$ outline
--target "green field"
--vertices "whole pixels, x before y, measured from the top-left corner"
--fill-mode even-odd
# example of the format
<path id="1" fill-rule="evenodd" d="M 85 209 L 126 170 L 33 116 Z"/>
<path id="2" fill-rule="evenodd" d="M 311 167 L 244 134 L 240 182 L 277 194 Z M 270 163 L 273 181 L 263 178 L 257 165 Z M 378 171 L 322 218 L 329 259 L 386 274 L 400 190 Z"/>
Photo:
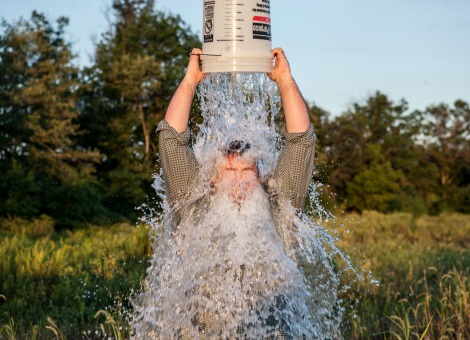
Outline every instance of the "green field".
<path id="1" fill-rule="evenodd" d="M 362 281 L 360 294 L 353 294 L 349 299 L 359 297 L 359 301 L 347 313 L 345 319 L 345 338 L 410 339 L 470 339 L 470 216 L 459 214 L 443 214 L 437 217 L 423 216 L 415 218 L 410 214 L 400 213 L 385 215 L 374 212 L 365 212 L 361 215 L 349 215 L 339 218 L 337 222 L 342 248 L 347 250 L 356 261 L 372 272 L 375 279 L 379 280 L 379 286 Z"/>
<path id="2" fill-rule="evenodd" d="M 91 227 L 55 233 L 51 219 L 44 217 L 33 222 L 17 219 L 1 220 L 0 263 L 0 339 L 83 338 L 117 338 L 129 338 L 129 329 L 127 319 L 130 306 L 128 298 L 139 286 L 144 276 L 150 250 L 146 227 L 123 224 L 106 227 Z M 417 217 L 404 213 L 385 215 L 374 212 L 365 212 L 361 215 L 351 214 L 339 217 L 332 227 L 340 237 L 338 245 L 348 253 L 357 265 L 369 270 L 380 284 L 376 285 L 366 278 L 344 293 L 345 309 L 343 333 L 346 339 L 374 338 L 379 339 L 470 339 L 470 215 L 444 214 L 437 217 L 423 216 Z M 351 280 L 345 274 L 344 280 Z"/>

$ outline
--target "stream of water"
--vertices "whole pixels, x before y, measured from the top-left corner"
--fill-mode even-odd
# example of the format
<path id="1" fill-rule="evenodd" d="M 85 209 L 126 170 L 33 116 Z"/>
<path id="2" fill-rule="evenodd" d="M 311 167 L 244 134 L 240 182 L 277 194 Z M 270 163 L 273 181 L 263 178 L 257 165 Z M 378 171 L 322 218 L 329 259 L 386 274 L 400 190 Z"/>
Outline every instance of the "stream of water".
<path id="1" fill-rule="evenodd" d="M 169 211 L 165 196 L 164 183 L 160 174 L 155 176 L 154 189 L 162 199 L 160 209 L 149 209 L 143 218 L 151 227 L 153 254 L 141 292 L 133 298 L 134 314 L 131 323 L 135 339 L 341 339 L 340 326 L 343 310 L 339 296 L 340 287 L 339 276 L 341 270 L 354 270 L 348 259 L 335 245 L 335 240 L 319 222 L 332 216 L 318 204 L 315 184 L 310 187 L 311 205 L 306 211 L 317 215 L 317 222 L 313 222 L 306 214 L 298 215 L 287 202 L 278 205 L 279 211 L 273 216 L 271 202 L 266 190 L 266 185 L 274 170 L 283 143 L 275 124 L 280 120 L 280 98 L 276 84 L 263 74 L 231 74 L 211 74 L 200 84 L 198 91 L 201 112 L 200 123 L 193 123 L 197 132 L 193 139 L 193 149 L 200 166 L 199 182 L 187 204 L 176 217 Z M 240 203 L 233 200 L 231 186 L 221 183 L 215 192 L 210 183 L 225 160 L 224 147 L 232 140 L 248 141 L 252 147 L 242 156 L 256 162 L 261 180 L 250 184 L 250 193 Z M 338 269 L 338 263 L 342 263 L 344 268 Z"/>

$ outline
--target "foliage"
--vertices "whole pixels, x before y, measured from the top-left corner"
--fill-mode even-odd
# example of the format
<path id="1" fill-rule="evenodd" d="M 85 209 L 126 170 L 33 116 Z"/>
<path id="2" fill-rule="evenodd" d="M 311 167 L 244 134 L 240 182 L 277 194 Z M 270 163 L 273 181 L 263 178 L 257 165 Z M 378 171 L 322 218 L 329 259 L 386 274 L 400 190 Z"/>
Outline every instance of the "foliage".
<path id="1" fill-rule="evenodd" d="M 413 132 L 417 129 L 414 115 L 406 115 L 407 104 L 403 101 L 396 104 L 392 102 L 383 94 L 378 92 L 373 96 L 367 99 L 365 103 L 357 103 L 349 110 L 328 123 L 326 128 L 328 132 L 324 137 L 323 145 L 324 151 L 333 167 L 327 175 L 328 183 L 333 186 L 335 192 L 342 198 L 348 198 L 346 186 L 362 169 L 364 165 L 370 163 L 372 158 L 375 154 L 369 154 L 368 145 L 378 145 L 383 155 L 383 160 L 391 162 L 392 167 L 396 169 L 396 164 L 405 163 L 403 160 L 414 156 L 412 147 L 413 143 Z"/>
<path id="2" fill-rule="evenodd" d="M 79 227 L 91 223 L 103 224 L 137 219 L 135 208 L 145 202 L 146 196 L 151 194 L 151 174 L 155 170 L 156 144 L 155 125 L 163 116 L 165 108 L 184 73 L 188 51 L 200 43 L 179 18 L 153 10 L 153 1 L 135 0 L 117 0 L 112 3 L 116 19 L 97 45 L 95 65 L 81 70 L 73 65 L 74 57 L 70 45 L 64 38 L 69 19 L 61 17 L 52 25 L 43 14 L 34 12 L 30 20 L 9 24 L 4 21 L 0 39 L 0 165 L 0 170 L 7 180 L 0 184 L 0 216 L 18 216 L 31 219 L 43 213 L 53 217 L 57 229 Z"/>
<path id="3" fill-rule="evenodd" d="M 437 214 L 445 210 L 464 212 L 468 212 L 468 194 L 470 163 L 469 107 L 467 102 L 456 101 L 453 108 L 443 104 L 428 107 L 423 111 L 407 112 L 407 103 L 403 100 L 397 103 L 392 102 L 383 94 L 378 92 L 361 103 L 355 103 L 347 112 L 333 118 L 319 108 L 311 105 L 310 110 L 318 138 L 317 143 L 317 175 L 315 179 L 326 184 L 323 189 L 337 204 L 341 204 L 349 210 L 360 211 L 370 209 L 376 209 L 383 212 L 398 211 L 410 211 L 416 214 L 425 213 Z"/>
<path id="4" fill-rule="evenodd" d="M 3 216 L 10 214 L 31 218 L 40 213 L 49 214 L 55 219 L 59 227 L 76 225 L 85 221 L 88 217 L 95 218 L 100 216 L 100 206 L 87 205 L 83 198 L 94 198 L 99 196 L 93 186 L 92 174 L 99 155 L 96 151 L 84 148 L 76 144 L 77 126 L 74 122 L 79 114 L 77 107 L 78 69 L 72 65 L 73 56 L 69 45 L 63 38 L 68 20 L 60 17 L 55 28 L 43 15 L 33 12 L 30 23 L 21 21 L 14 25 L 4 24 L 5 32 L 0 50 L 0 59 L 2 66 L 1 83 L 4 101 L 1 110 L 4 114 L 0 115 L 0 125 L 9 128 L 2 135 L 0 167 L 8 180 L 2 183 L 1 212 Z M 73 207 L 72 215 L 67 211 L 67 207 Z"/>
<path id="5" fill-rule="evenodd" d="M 94 315 L 104 308 L 120 322 L 119 315 L 124 319 L 125 311 L 130 308 L 129 296 L 133 290 L 138 290 L 145 274 L 147 256 L 149 248 L 146 227 L 137 228 L 126 224 L 115 225 L 108 228 L 91 227 L 74 231 L 54 232 L 52 218 L 44 216 L 39 220 L 29 222 L 19 219 L 1 220 L 2 229 L 0 247 L 2 255 L 0 262 L 0 289 L 4 301 L 0 301 L 0 323 L 5 334 L 15 334 L 17 339 L 33 332 L 29 329 L 30 325 L 36 325 L 39 338 L 52 335 L 53 329 L 59 334 L 64 333 L 66 338 L 86 332 L 87 335 L 101 332 L 99 323 L 103 322 L 101 316 Z M 126 324 L 126 328 L 121 330 L 122 334 L 130 332 Z"/>
<path id="6" fill-rule="evenodd" d="M 98 168 L 97 176 L 104 185 L 105 199 L 109 210 L 135 220 L 135 207 L 143 203 L 148 195 L 152 195 L 151 182 L 151 175 L 155 168 L 157 149 L 155 128 L 157 122 L 163 118 L 165 109 L 184 74 L 188 52 L 195 46 L 201 45 L 198 38 L 191 33 L 180 18 L 158 12 L 153 10 L 153 1 L 125 1 L 115 0 L 113 4 L 115 22 L 108 32 L 104 34 L 96 49 L 96 63 L 91 68 L 84 70 L 84 87 L 81 100 L 82 114 L 80 121 L 83 134 L 82 142 L 86 147 L 99 149 L 104 158 Z"/>
<path id="7" fill-rule="evenodd" d="M 376 144 L 369 144 L 368 149 L 372 150 L 368 153 L 373 154 L 370 164 L 364 165 L 360 171 L 351 182 L 347 183 L 347 192 L 349 198 L 348 205 L 361 211 L 366 210 L 375 210 L 386 213 L 396 210 L 401 210 L 399 195 L 400 191 L 400 184 L 401 174 L 392 168 L 390 161 L 385 161 L 382 155 L 380 145 Z"/>
<path id="8" fill-rule="evenodd" d="M 424 216 L 417 218 L 411 214 L 401 213 L 386 215 L 366 210 L 362 215 L 346 215 L 338 219 L 336 227 L 339 233 L 340 246 L 348 251 L 366 270 L 370 270 L 374 278 L 380 282 L 377 286 L 369 280 L 360 281 L 360 287 L 354 286 L 350 289 L 346 298 L 350 301 L 359 299 L 358 303 L 352 303 L 347 310 L 344 331 L 350 338 L 376 338 L 399 339 L 420 338 L 426 332 L 424 339 L 438 339 L 444 337 L 465 339 L 470 335 L 470 320 L 468 316 L 470 287 L 470 246 L 470 222 L 468 215 L 444 214 L 437 216 Z M 352 277 L 345 277 L 346 282 L 354 281 Z"/>
<path id="9" fill-rule="evenodd" d="M 445 336 L 459 338 L 470 336 L 470 317 L 468 313 L 470 293 L 469 271 L 460 270 L 454 269 L 428 283 L 428 272 L 424 271 L 422 279 L 417 282 L 419 292 L 410 289 L 408 298 L 400 300 L 398 306 L 396 306 L 396 314 L 389 317 L 392 322 L 390 334 L 397 338 L 409 338 L 413 335 L 420 339 L 431 338 L 441 338 Z M 438 286 L 438 289 L 431 288 L 429 284 Z M 429 271 L 436 271 L 436 268 L 430 268 Z"/>
<path id="10" fill-rule="evenodd" d="M 438 203 L 442 206 L 455 206 L 458 210 L 467 209 L 468 205 L 458 201 L 456 202 L 451 199 L 452 194 L 464 187 L 468 187 L 470 183 L 468 175 L 470 168 L 470 109 L 469 104 L 459 100 L 455 102 L 453 108 L 443 104 L 428 107 L 424 112 L 420 113 L 423 118 L 422 126 L 426 138 L 424 142 L 430 162 L 435 165 L 438 171 L 439 195 L 442 200 Z"/>
<path id="11" fill-rule="evenodd" d="M 79 227 L 91 223 L 104 224 L 137 220 L 136 207 L 152 198 L 151 174 L 158 169 L 155 124 L 163 118 L 165 109 L 184 74 L 188 51 L 200 45 L 200 41 L 178 16 L 168 15 L 156 10 L 153 0 L 113 0 L 113 16 L 109 28 L 97 43 L 94 64 L 81 69 L 74 65 L 72 46 L 65 38 L 68 20 L 61 17 L 53 24 L 42 14 L 34 12 L 29 20 L 10 24 L 3 22 L 0 37 L 0 169 L 5 180 L 0 183 L 0 216 L 17 216 L 30 219 L 45 214 L 53 218 L 57 229 Z M 315 181 L 321 182 L 319 195 L 328 206 L 340 206 L 350 211 L 376 209 L 383 212 L 410 211 L 417 215 L 425 213 L 438 214 L 443 211 L 470 212 L 470 166 L 469 105 L 458 99 L 452 107 L 446 104 L 433 105 L 421 111 L 408 112 L 406 100 L 394 102 L 378 91 L 364 100 L 353 104 L 347 111 L 334 117 L 314 104 L 309 104 L 309 111 L 317 136 Z M 196 102 L 191 115 L 191 121 L 197 120 L 198 108 Z"/>
<path id="12" fill-rule="evenodd" d="M 25 114 L 25 127 L 28 132 L 28 137 L 24 152 L 28 154 L 29 165 L 35 167 L 37 171 L 62 182 L 73 181 L 73 179 L 85 176 L 93 171 L 93 167 L 88 163 L 97 160 L 98 154 L 91 151 L 76 149 L 74 145 L 74 139 L 77 133 L 77 126 L 72 122 L 80 114 L 76 108 L 76 89 L 79 85 L 77 68 L 71 65 L 73 55 L 68 44 L 63 41 L 64 29 L 69 20 L 62 18 L 58 19 L 56 31 L 44 16 L 34 12 L 30 23 L 20 24 L 15 27 L 16 33 L 26 40 L 22 51 L 25 55 L 16 63 L 24 63 L 26 71 L 25 77 L 19 89 L 12 92 L 12 100 Z"/>
<path id="13" fill-rule="evenodd" d="M 78 337 L 123 339 L 129 337 L 129 297 L 137 289 L 144 275 L 150 249 L 146 229 L 123 224 L 105 228 L 94 227 L 73 231 L 55 232 L 50 217 L 45 216 L 33 222 L 15 219 L 1 221 L 3 227 L 0 250 L 3 255 L 0 261 L 0 337 L 13 338 L 43 338 L 63 334 L 64 338 Z M 451 214 L 415 217 L 409 213 L 382 214 L 366 210 L 362 215 L 352 214 L 340 216 L 331 227 L 338 232 L 338 245 L 350 255 L 352 260 L 379 281 L 378 286 L 367 276 L 360 281 L 354 279 L 354 273 L 345 273 L 343 279 L 350 287 L 341 298 L 347 303 L 344 318 L 343 336 L 348 339 L 376 338 L 381 339 L 438 339 L 442 337 L 464 339 L 469 337 L 470 323 L 468 311 L 470 307 L 470 222 L 467 215 Z"/>

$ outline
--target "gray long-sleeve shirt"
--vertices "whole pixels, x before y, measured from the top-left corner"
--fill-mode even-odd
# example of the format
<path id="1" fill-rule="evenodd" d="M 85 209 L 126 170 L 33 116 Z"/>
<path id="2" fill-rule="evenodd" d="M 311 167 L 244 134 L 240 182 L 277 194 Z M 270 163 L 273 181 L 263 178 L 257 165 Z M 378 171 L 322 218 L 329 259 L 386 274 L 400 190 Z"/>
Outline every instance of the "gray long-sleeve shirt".
<path id="1" fill-rule="evenodd" d="M 160 155 L 167 192 L 167 197 L 171 207 L 181 206 L 197 184 L 199 165 L 193 151 L 189 144 L 190 135 L 189 130 L 179 133 L 163 119 L 158 125 Z M 303 209 L 314 164 L 314 148 L 315 138 L 313 125 L 310 125 L 306 132 L 296 133 L 284 132 L 286 143 L 279 159 L 272 179 L 282 192 L 290 201 L 293 207 L 299 210 Z"/>

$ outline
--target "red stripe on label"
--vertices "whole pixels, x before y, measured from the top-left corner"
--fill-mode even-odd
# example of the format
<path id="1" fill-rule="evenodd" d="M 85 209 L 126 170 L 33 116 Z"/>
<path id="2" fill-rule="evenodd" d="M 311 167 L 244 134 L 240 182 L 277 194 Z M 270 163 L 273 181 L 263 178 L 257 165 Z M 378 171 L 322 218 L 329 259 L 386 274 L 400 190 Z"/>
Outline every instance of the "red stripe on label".
<path id="1" fill-rule="evenodd" d="M 258 16 L 254 16 L 253 19 L 253 21 L 261 22 L 265 23 L 270 24 L 270 18 L 268 17 Z"/>

